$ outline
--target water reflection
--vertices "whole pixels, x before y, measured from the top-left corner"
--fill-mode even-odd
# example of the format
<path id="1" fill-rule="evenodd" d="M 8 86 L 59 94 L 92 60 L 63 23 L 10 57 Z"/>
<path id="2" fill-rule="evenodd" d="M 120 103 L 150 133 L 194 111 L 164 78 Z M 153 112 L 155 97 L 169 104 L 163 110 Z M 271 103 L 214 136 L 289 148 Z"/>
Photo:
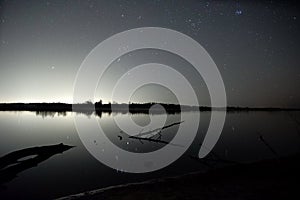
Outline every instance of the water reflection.
<path id="1" fill-rule="evenodd" d="M 41 116 L 43 118 L 48 117 L 52 117 L 52 119 L 55 115 L 60 116 L 66 116 L 67 114 L 67 112 L 61 112 L 45 111 L 37 111 L 35 112 L 37 116 Z"/>
<path id="2" fill-rule="evenodd" d="M 113 111 L 107 111 L 95 110 L 97 111 L 87 109 L 85 110 L 77 110 L 73 112 L 76 114 L 81 114 L 85 115 L 89 117 L 93 115 L 101 118 L 103 113 L 107 114 L 110 116 L 112 113 L 117 114 L 133 114 L 131 115 L 138 114 L 142 114 L 146 115 L 151 114 L 164 114 L 166 111 L 166 110 L 161 109 L 163 110 L 158 109 L 154 110 L 150 110 L 150 112 L 147 110 L 131 110 L 129 111 L 125 109 L 121 109 L 117 111 L 111 112 Z M 61 116 L 65 116 L 71 111 L 35 111 L 35 113 L 37 116 L 41 116 L 43 118 L 48 117 Z M 167 111 L 167 113 L 168 114 L 177 114 L 181 112 L 177 111 Z M 23 111 L 12 111 L 16 113 Z"/>
<path id="3" fill-rule="evenodd" d="M 198 132 L 194 142 L 181 158 L 166 168 L 155 172 L 144 174 L 129 174 L 111 169 L 98 161 L 88 152 L 81 142 L 73 122 L 75 114 L 84 120 L 97 120 L 111 142 L 125 150 L 138 153 L 154 151 L 167 145 L 159 142 L 130 138 L 118 128 L 113 119 L 117 117 L 124 120 L 130 118 L 136 123 L 143 127 L 149 124 L 150 118 L 148 114 L 112 113 L 88 113 L 76 113 L 68 112 L 64 113 L 50 112 L 43 113 L 29 112 L 0 112 L 0 155 L 5 155 L 18 149 L 25 149 L 31 146 L 42 146 L 61 143 L 73 145 L 77 148 L 64 152 L 63 156 L 44 155 L 38 158 L 34 157 L 38 163 L 38 167 L 28 167 L 35 162 L 26 162 L 26 167 L 20 167 L 12 176 L 1 180 L 6 183 L 7 188 L 0 191 L 0 199 L 49 199 L 89 190 L 123 183 L 141 181 L 166 176 L 171 176 L 196 171 L 204 171 L 211 168 L 238 163 L 252 162 L 272 158 L 286 156 L 300 152 L 300 142 L 299 127 L 300 112 L 232 112 L 228 113 L 221 137 L 211 153 L 204 159 L 198 160 L 198 153 L 210 121 L 211 112 L 201 112 Z M 187 119 L 181 124 L 185 126 L 185 134 L 190 135 L 189 124 L 194 118 L 195 112 L 183 112 L 168 115 L 165 126 L 180 122 L 183 114 Z M 161 135 L 157 134 L 151 139 L 170 142 L 176 133 L 179 126 L 176 125 L 162 130 Z M 151 127 L 140 132 L 150 132 L 160 127 Z M 101 147 L 103 141 L 93 141 L 96 146 Z M 153 114 L 153 118 L 160 118 L 160 114 Z M 1 171 L 15 165 L 1 167 Z M 272 152 L 268 145 L 275 151 L 277 155 Z M 18 179 L 11 178 L 18 174 Z"/>

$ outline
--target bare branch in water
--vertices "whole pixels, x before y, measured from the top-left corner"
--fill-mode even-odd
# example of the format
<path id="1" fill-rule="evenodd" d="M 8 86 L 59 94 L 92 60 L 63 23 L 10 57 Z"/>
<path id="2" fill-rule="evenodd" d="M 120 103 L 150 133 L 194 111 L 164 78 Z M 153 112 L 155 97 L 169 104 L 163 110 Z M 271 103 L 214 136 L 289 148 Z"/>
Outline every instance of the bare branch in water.
<path id="1" fill-rule="evenodd" d="M 160 143 L 165 144 L 169 144 L 173 146 L 184 147 L 184 146 L 178 144 L 174 144 L 167 141 L 154 139 L 150 138 L 146 138 L 134 136 L 130 136 L 129 138 L 134 139 L 136 139 L 140 141 L 140 142 L 145 141 Z"/>
<path id="2" fill-rule="evenodd" d="M 262 135 L 258 132 L 259 138 L 268 149 L 277 157 L 279 157 L 278 153 L 274 150 L 270 144 L 266 141 Z"/>
<path id="3" fill-rule="evenodd" d="M 169 125 L 164 126 L 160 128 L 156 128 L 156 129 L 145 132 L 141 132 L 133 136 L 139 137 L 148 135 L 156 132 L 160 134 L 162 130 L 169 128 L 173 126 L 178 125 L 184 122 L 185 121 L 179 121 L 181 122 L 176 122 Z"/>

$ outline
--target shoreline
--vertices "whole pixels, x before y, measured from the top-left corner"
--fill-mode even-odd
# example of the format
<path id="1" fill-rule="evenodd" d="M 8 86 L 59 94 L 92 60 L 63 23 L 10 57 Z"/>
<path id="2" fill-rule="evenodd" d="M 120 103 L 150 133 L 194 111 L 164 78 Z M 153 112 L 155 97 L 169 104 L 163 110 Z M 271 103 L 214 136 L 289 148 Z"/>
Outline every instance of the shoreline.
<path id="1" fill-rule="evenodd" d="M 0 103 L 0 111 L 22 111 L 45 112 L 76 112 L 87 113 L 96 112 L 96 114 L 101 115 L 101 113 L 139 113 L 151 113 L 166 113 L 173 114 L 182 112 L 199 111 L 215 111 L 238 112 L 265 111 L 267 112 L 290 111 L 300 111 L 300 108 L 287 108 L 265 107 L 239 107 L 235 106 L 221 107 L 197 106 L 182 105 L 174 104 L 158 103 L 148 103 L 138 104 L 134 103 L 130 104 L 107 104 L 91 103 L 77 104 L 55 103 Z M 154 106 L 160 104 L 159 108 Z"/>
<path id="2" fill-rule="evenodd" d="M 298 189 L 300 174 L 300 154 L 277 159 L 264 160 L 246 164 L 238 164 L 216 169 L 212 169 L 206 172 L 193 172 L 186 174 L 173 177 L 168 177 L 135 183 L 131 183 L 107 187 L 58 198 L 55 200 L 85 200 L 112 199 L 110 200 L 121 199 L 200 199 L 276 199 L 280 199 L 299 196 Z"/>

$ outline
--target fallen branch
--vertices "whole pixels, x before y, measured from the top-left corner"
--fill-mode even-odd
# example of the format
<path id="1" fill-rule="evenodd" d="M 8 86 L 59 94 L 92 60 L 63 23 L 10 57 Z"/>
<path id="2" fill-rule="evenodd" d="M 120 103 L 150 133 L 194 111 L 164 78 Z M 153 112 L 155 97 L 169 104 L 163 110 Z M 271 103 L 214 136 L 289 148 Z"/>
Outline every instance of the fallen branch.
<path id="1" fill-rule="evenodd" d="M 185 121 L 179 121 L 181 122 L 176 122 L 166 126 L 164 126 L 160 128 L 156 128 L 156 129 L 145 132 L 141 132 L 133 136 L 139 137 L 148 135 L 155 132 L 158 132 L 159 135 L 161 131 L 165 129 L 169 128 L 173 126 L 178 125 L 184 122 Z"/>
<path id="2" fill-rule="evenodd" d="M 278 153 L 274 150 L 270 144 L 266 141 L 262 135 L 258 132 L 259 136 L 259 138 L 268 149 L 277 157 L 279 157 Z"/>
<path id="3" fill-rule="evenodd" d="M 160 143 L 165 144 L 169 144 L 173 146 L 184 147 L 184 146 L 177 144 L 173 144 L 167 141 L 159 140 L 150 138 L 146 138 L 134 136 L 129 136 L 129 138 L 134 139 L 136 139 L 140 141 L 140 142 L 145 141 Z"/>

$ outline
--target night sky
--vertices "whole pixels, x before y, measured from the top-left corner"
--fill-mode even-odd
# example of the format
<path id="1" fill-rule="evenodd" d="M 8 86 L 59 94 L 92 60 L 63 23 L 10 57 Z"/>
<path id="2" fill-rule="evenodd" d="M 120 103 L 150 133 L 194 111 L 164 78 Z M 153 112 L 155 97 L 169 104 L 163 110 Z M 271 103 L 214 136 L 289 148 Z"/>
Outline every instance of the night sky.
<path id="1" fill-rule="evenodd" d="M 196 1 L 191 0 L 181 1 L 161 1 L 157 0 L 123 1 L 80 1 L 76 0 L 64 1 L 50 1 L 34 0 L 20 1 L 9 0 L 0 2 L 0 102 L 72 102 L 73 85 L 77 71 L 85 57 L 98 43 L 115 34 L 129 29 L 141 27 L 164 27 L 179 31 L 191 37 L 202 45 L 214 60 L 223 78 L 227 94 L 228 105 L 261 107 L 265 106 L 282 107 L 300 107 L 300 6 L 294 1 L 260 1 L 256 0 L 242 1 Z M 161 100 L 154 98 L 164 93 L 164 89 L 158 89 L 156 94 L 153 86 L 138 92 L 145 98 L 137 97 L 136 101 Z M 205 86 L 200 80 L 196 87 L 200 104 L 207 105 L 209 100 Z M 181 62 L 160 51 L 156 59 L 160 60 L 160 55 L 175 64 Z M 146 59 L 149 52 L 135 53 Z M 97 97 L 107 100 L 104 92 Z M 148 91 L 154 94 L 151 100 L 149 95 Z M 186 67 L 183 62 L 181 68 Z M 167 96 L 164 100 L 169 101 Z"/>

